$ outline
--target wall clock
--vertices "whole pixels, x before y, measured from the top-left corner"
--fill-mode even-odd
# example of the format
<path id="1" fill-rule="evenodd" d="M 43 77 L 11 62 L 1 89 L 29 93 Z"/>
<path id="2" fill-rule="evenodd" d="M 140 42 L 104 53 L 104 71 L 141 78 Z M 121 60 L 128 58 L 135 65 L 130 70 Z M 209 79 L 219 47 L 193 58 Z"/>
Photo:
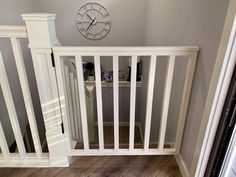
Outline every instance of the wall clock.
<path id="1" fill-rule="evenodd" d="M 79 10 L 76 16 L 75 25 L 76 23 L 77 28 L 82 35 L 87 38 L 93 40 L 98 40 L 103 38 L 109 33 L 111 26 L 111 21 L 110 16 L 108 12 L 103 6 L 99 4 L 94 2 L 90 2 L 83 5 Z"/>

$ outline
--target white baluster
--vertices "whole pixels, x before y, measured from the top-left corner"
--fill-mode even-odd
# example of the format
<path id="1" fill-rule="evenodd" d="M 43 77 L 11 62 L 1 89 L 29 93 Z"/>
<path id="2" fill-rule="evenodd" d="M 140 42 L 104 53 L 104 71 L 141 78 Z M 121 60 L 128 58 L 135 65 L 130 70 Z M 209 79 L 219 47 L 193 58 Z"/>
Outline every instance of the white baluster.
<path id="1" fill-rule="evenodd" d="M 154 86 L 155 80 L 156 62 L 157 59 L 155 55 L 152 55 L 150 61 L 149 73 L 148 78 L 147 98 L 146 107 L 145 127 L 144 142 L 144 150 L 147 151 L 149 147 L 150 137 L 151 118 L 152 116 L 153 98 Z"/>
<path id="2" fill-rule="evenodd" d="M 74 138 L 77 139 L 78 139 L 78 133 L 79 135 L 78 128 L 78 121 L 77 108 L 76 99 L 76 95 L 77 93 L 75 91 L 74 76 L 74 75 L 71 71 L 70 75 L 70 79 L 71 91 L 72 97 L 73 113 L 73 124 L 74 122 L 73 128 L 75 132 L 75 134 Z"/>
<path id="3" fill-rule="evenodd" d="M 13 99 L 11 92 L 10 86 L 8 80 L 8 79 L 5 68 L 1 52 L 0 53 L 0 83 L 5 101 L 9 116 L 15 138 L 17 145 L 19 153 L 21 159 L 25 159 L 26 157 L 26 152 L 22 134 L 21 131 L 17 115 Z"/>
<path id="4" fill-rule="evenodd" d="M 188 58 L 188 63 L 186 73 L 184 86 L 180 110 L 176 136 L 175 145 L 176 152 L 179 153 L 181 145 L 183 132 L 184 128 L 187 111 L 189 103 L 190 96 L 191 90 L 194 74 L 196 62 L 197 57 L 197 53 L 195 53 Z"/>
<path id="5" fill-rule="evenodd" d="M 162 107 L 161 119 L 160 128 L 159 147 L 160 151 L 162 151 L 164 147 L 164 143 L 165 139 L 166 129 L 168 116 L 169 104 L 171 92 L 172 82 L 174 70 L 175 60 L 175 56 L 170 56 L 168 61 L 167 72 L 165 82 L 164 93 Z"/>
<path id="6" fill-rule="evenodd" d="M 65 73 L 65 79 L 66 91 L 68 100 L 69 112 L 69 114 L 70 118 L 69 116 L 70 121 L 69 119 L 70 125 L 70 129 L 73 140 L 75 136 L 74 120 L 74 115 L 73 108 L 72 97 L 71 88 L 70 77 L 69 68 L 67 64 L 64 65 Z"/>
<path id="7" fill-rule="evenodd" d="M 27 77 L 26 70 L 23 57 L 19 39 L 11 37 L 11 42 L 15 59 L 16 65 L 21 86 L 27 114 L 30 126 L 30 128 L 32 135 L 34 145 L 37 157 L 37 158 L 41 158 L 42 156 L 42 149 L 39 136 L 36 119 L 34 111 L 33 104 L 30 91 L 29 85 Z"/>
<path id="8" fill-rule="evenodd" d="M 78 137 L 81 141 L 82 137 L 82 128 L 81 121 L 80 108 L 79 95 L 78 86 L 78 82 L 77 78 L 74 79 L 75 85 L 76 100 L 77 109 L 78 121 Z"/>
<path id="9" fill-rule="evenodd" d="M 113 92 L 114 110 L 114 147 L 117 151 L 119 148 L 119 60 L 118 56 L 113 56 Z"/>
<path id="10" fill-rule="evenodd" d="M 104 149 L 104 141 L 103 124 L 103 106 L 102 97 L 101 80 L 101 72 L 100 57 L 98 56 L 94 56 L 95 70 L 96 83 L 96 87 L 97 105 L 97 109 L 98 121 L 98 125 L 99 143 L 99 149 L 102 150 Z"/>
<path id="11" fill-rule="evenodd" d="M 83 137 L 84 147 L 85 151 L 89 150 L 89 146 L 88 131 L 87 113 L 86 102 L 85 92 L 84 79 L 82 63 L 82 57 L 80 56 L 76 56 L 75 61 L 76 59 L 77 75 L 79 91 L 80 104 L 81 112 L 81 117 L 82 127 Z"/>
<path id="12" fill-rule="evenodd" d="M 131 81 L 130 98 L 130 120 L 129 137 L 129 148 L 131 151 L 134 147 L 134 141 L 135 125 L 135 113 L 136 97 L 136 84 L 137 62 L 137 56 L 132 56 L 131 65 Z"/>
<path id="13" fill-rule="evenodd" d="M 9 160 L 10 158 L 10 154 L 8 146 L 4 132 L 2 126 L 1 121 L 0 124 L 0 145 L 3 156 L 5 160 Z"/>

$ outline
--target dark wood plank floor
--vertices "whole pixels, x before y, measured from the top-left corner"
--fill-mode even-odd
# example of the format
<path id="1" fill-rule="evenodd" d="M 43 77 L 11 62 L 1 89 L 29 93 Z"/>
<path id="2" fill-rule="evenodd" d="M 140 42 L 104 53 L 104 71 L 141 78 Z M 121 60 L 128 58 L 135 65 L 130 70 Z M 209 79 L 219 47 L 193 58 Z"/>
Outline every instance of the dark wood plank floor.
<path id="1" fill-rule="evenodd" d="M 181 177 L 181 175 L 175 160 L 174 156 L 122 156 L 124 157 L 116 156 L 109 156 L 105 157 L 73 157 L 71 165 L 67 168 L 0 168 L 0 177 Z"/>

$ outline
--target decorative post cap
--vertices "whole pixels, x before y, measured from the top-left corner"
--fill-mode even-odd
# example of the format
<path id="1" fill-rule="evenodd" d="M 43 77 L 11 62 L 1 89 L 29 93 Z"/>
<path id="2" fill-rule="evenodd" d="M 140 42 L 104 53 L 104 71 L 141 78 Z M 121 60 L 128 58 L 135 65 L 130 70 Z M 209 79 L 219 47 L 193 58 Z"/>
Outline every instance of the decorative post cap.
<path id="1" fill-rule="evenodd" d="M 55 20 L 56 18 L 56 14 L 46 13 L 26 13 L 28 14 L 23 14 L 21 15 L 24 21 L 46 21 Z"/>
<path id="2" fill-rule="evenodd" d="M 56 14 L 44 13 L 30 13 L 28 14 L 23 14 L 21 15 L 23 19 L 25 22 L 28 36 L 29 42 L 29 47 L 32 48 L 52 48 L 53 46 L 60 45 L 60 44 L 56 36 L 55 24 Z"/>

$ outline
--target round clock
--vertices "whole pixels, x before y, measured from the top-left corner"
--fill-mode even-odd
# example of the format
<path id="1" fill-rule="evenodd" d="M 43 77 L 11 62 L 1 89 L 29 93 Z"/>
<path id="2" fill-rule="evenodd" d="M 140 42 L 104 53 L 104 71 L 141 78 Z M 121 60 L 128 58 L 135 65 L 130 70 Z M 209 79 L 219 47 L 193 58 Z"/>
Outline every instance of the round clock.
<path id="1" fill-rule="evenodd" d="M 110 16 L 106 9 L 101 5 L 97 3 L 93 2 L 90 2 L 83 5 L 79 10 L 76 16 L 76 21 L 75 21 L 77 28 L 82 35 L 87 38 L 93 40 L 98 40 L 104 38 L 109 32 L 111 27 L 111 23 Z"/>

